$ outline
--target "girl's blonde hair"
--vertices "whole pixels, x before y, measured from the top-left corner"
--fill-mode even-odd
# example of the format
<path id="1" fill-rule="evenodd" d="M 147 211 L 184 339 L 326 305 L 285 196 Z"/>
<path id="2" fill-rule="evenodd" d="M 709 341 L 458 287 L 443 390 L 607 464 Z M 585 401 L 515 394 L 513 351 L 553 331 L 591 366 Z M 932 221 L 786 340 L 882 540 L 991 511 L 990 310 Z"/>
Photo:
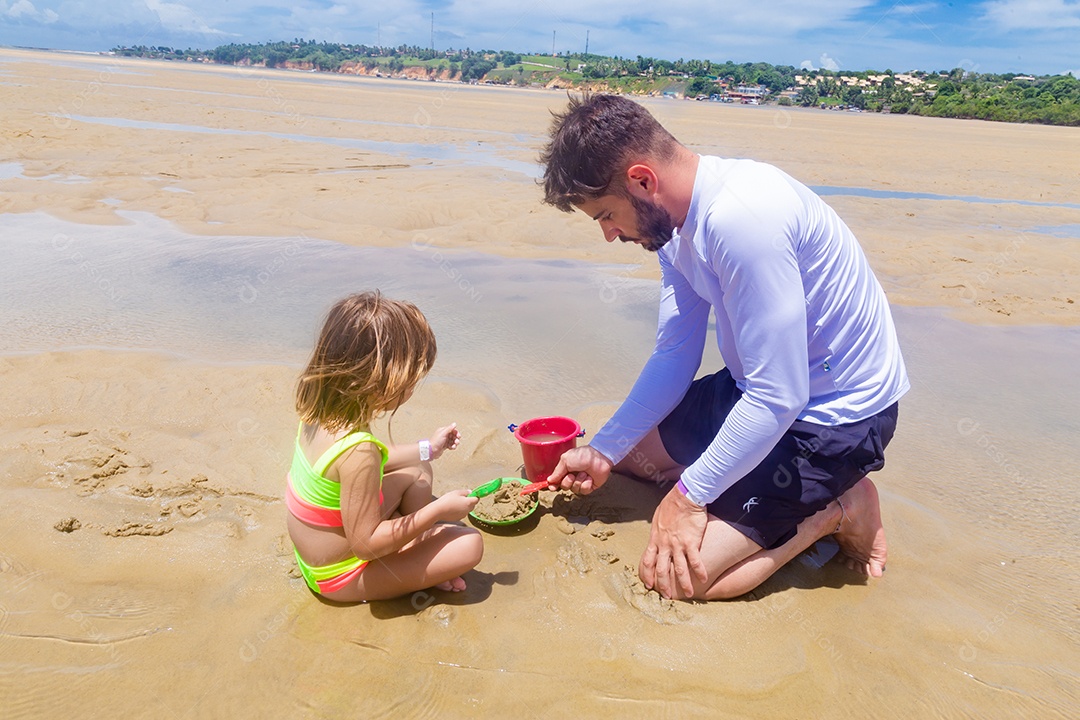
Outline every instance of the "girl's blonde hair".
<path id="1" fill-rule="evenodd" d="M 299 379 L 296 394 L 296 408 L 304 423 L 318 424 L 329 432 L 365 427 L 380 414 L 397 409 L 433 365 L 437 350 L 435 337 L 424 315 L 411 303 L 387 299 L 375 291 L 351 295 L 337 302 L 329 311 L 309 362 Z"/>

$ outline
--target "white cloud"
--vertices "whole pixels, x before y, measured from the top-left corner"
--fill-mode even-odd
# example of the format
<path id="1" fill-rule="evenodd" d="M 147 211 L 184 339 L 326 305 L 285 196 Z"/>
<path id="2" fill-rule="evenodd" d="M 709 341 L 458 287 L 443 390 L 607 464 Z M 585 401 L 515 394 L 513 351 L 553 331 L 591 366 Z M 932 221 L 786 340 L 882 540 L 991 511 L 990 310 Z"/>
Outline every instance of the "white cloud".
<path id="1" fill-rule="evenodd" d="M 29 17 L 35 16 L 37 12 L 33 5 L 27 0 L 17 0 L 10 8 L 6 10 L 6 15 L 12 18 Z"/>
<path id="2" fill-rule="evenodd" d="M 0 2 L 0 16 L 16 20 L 23 21 L 27 20 L 40 22 L 46 24 L 50 24 L 56 21 L 59 16 L 55 12 L 50 9 L 39 11 L 30 0 L 15 0 L 17 1 L 9 5 L 5 2 Z"/>
<path id="3" fill-rule="evenodd" d="M 840 65 L 837 61 L 823 52 L 819 60 L 819 64 L 820 68 L 831 71 L 836 71 L 840 69 Z"/>
<path id="4" fill-rule="evenodd" d="M 1050 30 L 1080 27 L 1080 0 L 997 0 L 993 0 L 984 6 L 984 18 L 988 20 L 1002 30 Z"/>
<path id="5" fill-rule="evenodd" d="M 350 15 L 353 11 L 348 7 L 344 5 L 339 4 L 331 6 L 328 11 L 327 11 L 329 15 L 338 16 L 345 16 Z"/>
<path id="6" fill-rule="evenodd" d="M 822 53 L 816 66 L 812 61 L 808 59 L 801 62 L 799 68 L 810 71 L 820 69 L 831 71 L 837 71 L 841 68 L 838 62 L 825 53 Z"/>
<path id="7" fill-rule="evenodd" d="M 938 8 L 938 3 L 930 2 L 907 4 L 900 1 L 890 9 L 891 13 L 899 15 L 915 15 L 928 13 Z"/>
<path id="8" fill-rule="evenodd" d="M 162 0 L 144 0 L 147 8 L 155 14 L 165 30 L 189 34 L 214 35 L 227 35 L 222 31 L 211 27 L 196 13 L 187 5 L 176 2 L 169 2 Z"/>

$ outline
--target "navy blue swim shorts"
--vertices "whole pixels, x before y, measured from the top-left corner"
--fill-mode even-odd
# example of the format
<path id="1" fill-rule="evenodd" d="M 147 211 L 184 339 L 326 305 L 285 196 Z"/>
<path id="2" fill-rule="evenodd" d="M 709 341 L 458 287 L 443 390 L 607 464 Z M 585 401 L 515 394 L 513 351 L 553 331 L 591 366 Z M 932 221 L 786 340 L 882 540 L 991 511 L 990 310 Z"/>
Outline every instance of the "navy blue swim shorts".
<path id="1" fill-rule="evenodd" d="M 884 467 L 884 450 L 894 436 L 899 406 L 895 403 L 878 414 L 858 422 L 835 426 L 827 426 L 796 420 L 773 449 L 756 468 L 734 484 L 708 506 L 710 513 L 727 522 L 765 549 L 779 547 L 795 536 L 798 523 L 822 509 L 853 486 L 865 475 Z M 741 393 L 727 369 L 694 381 L 681 402 L 658 426 L 661 439 L 671 458 L 683 465 L 690 465 L 708 448 Z"/>

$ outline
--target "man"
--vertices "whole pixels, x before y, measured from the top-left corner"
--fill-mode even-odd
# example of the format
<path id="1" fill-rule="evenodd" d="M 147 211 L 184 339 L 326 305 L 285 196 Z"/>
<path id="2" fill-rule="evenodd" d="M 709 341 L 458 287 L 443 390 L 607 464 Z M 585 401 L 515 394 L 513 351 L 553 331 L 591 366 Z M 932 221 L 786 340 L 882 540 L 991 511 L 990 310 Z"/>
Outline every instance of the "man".
<path id="1" fill-rule="evenodd" d="M 626 400 L 589 445 L 564 453 L 549 482 L 584 495 L 601 486 L 612 471 L 642 479 L 677 482 L 657 507 L 638 572 L 645 585 L 670 598 L 720 599 L 743 595 L 823 536 L 834 535 L 850 567 L 877 578 L 885 570 L 886 546 L 876 488 L 865 474 L 884 466 L 883 451 L 896 429 L 897 402 L 909 386 L 887 300 L 853 234 L 829 206 L 807 188 L 774 167 L 751 161 L 699 156 L 682 145 L 636 102 L 618 96 L 590 95 L 572 100 L 565 113 L 555 116 L 550 141 L 543 151 L 545 202 L 569 213 L 578 208 L 599 223 L 607 241 L 634 242 L 657 254 L 663 276 L 656 347 Z M 695 381 L 712 309 L 725 370 Z"/>

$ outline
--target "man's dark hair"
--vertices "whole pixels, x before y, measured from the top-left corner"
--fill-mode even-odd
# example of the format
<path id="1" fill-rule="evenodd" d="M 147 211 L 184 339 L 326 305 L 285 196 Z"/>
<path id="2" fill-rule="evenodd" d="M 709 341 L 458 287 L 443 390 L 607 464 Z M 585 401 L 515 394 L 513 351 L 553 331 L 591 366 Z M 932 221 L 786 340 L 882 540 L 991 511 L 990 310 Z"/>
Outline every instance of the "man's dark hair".
<path id="1" fill-rule="evenodd" d="M 678 144 L 674 137 L 646 110 L 636 102 L 621 96 L 587 93 L 578 97 L 572 96 L 565 112 L 555 113 L 550 132 L 550 142 L 541 152 L 540 161 L 545 167 L 543 182 L 545 194 L 544 202 L 567 212 L 573 212 L 573 205 L 609 194 L 626 195 L 623 183 L 612 184 L 613 179 L 624 172 L 631 164 L 644 160 L 670 160 Z"/>

